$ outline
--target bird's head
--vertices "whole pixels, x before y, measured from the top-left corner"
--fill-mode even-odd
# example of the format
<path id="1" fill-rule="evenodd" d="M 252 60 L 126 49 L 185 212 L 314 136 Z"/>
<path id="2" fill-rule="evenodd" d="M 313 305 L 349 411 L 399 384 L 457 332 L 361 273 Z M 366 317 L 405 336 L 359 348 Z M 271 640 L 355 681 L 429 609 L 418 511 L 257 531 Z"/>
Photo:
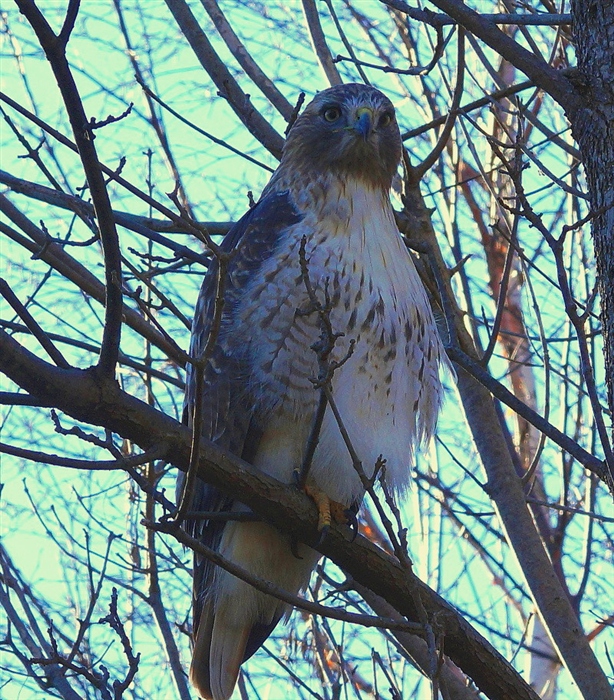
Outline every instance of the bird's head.
<path id="1" fill-rule="evenodd" d="M 345 178 L 354 178 L 367 184 L 389 190 L 402 154 L 402 143 L 393 105 L 390 100 L 377 89 L 360 84 L 347 84 L 333 87 L 321 92 L 308 104 L 290 130 L 284 149 L 282 165 L 291 162 L 300 164 L 304 169 L 320 172 L 330 172 Z"/>

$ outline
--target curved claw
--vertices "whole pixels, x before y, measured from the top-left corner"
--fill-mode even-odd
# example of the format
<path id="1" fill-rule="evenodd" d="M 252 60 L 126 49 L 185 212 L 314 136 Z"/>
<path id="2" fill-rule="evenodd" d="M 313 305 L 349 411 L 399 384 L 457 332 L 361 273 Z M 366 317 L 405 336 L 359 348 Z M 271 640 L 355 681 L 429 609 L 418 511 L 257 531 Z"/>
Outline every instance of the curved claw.
<path id="1" fill-rule="evenodd" d="M 355 540 L 358 534 L 359 530 L 359 524 L 357 514 L 352 507 L 345 509 L 344 514 L 347 523 L 352 533 L 351 542 Z"/>
<path id="2" fill-rule="evenodd" d="M 332 522 L 340 524 L 348 524 L 352 532 L 352 542 L 358 534 L 357 506 L 353 505 L 348 508 L 342 504 L 331 500 L 321 489 L 311 482 L 304 486 L 305 493 L 310 496 L 318 508 L 318 531 L 321 533 L 317 545 L 321 544 L 329 531 Z"/>
<path id="3" fill-rule="evenodd" d="M 320 534 L 315 546 L 317 547 L 321 545 L 325 540 L 330 530 L 330 525 L 325 525 L 320 529 Z"/>
<path id="4" fill-rule="evenodd" d="M 298 554 L 298 542 L 293 536 L 290 541 L 290 549 L 292 554 L 296 559 L 301 560 L 304 558 Z"/>

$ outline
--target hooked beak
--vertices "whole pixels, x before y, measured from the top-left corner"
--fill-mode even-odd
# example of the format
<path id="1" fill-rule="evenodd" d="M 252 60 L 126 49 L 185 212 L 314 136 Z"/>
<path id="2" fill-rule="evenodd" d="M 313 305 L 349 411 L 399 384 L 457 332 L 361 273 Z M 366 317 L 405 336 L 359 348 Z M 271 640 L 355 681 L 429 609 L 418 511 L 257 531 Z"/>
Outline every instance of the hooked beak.
<path id="1" fill-rule="evenodd" d="M 360 107 L 356 112 L 356 120 L 354 124 L 353 129 L 359 133 L 363 138 L 366 141 L 371 133 L 373 128 L 374 118 L 374 114 L 372 109 L 368 107 Z"/>

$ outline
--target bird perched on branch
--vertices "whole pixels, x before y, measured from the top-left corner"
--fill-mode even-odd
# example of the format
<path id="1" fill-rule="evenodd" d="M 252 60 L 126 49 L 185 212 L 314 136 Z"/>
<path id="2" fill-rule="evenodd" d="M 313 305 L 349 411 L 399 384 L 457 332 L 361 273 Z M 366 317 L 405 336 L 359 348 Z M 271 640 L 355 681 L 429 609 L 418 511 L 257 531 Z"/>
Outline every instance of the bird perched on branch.
<path id="1" fill-rule="evenodd" d="M 328 500 L 345 507 L 360 503 L 365 488 L 349 453 L 352 448 L 370 478 L 381 455 L 385 460 L 384 478 L 392 493 L 407 487 L 414 448 L 433 433 L 441 397 L 439 374 L 442 348 L 425 290 L 395 224 L 389 193 L 403 150 L 393 105 L 379 90 L 356 83 L 325 89 L 307 106 L 289 131 L 281 162 L 259 200 L 227 234 L 221 248 L 233 254 L 222 280 L 214 263 L 206 275 L 196 307 L 191 348 L 193 358 L 202 355 L 213 328 L 202 384 L 202 435 L 287 484 L 301 467 L 308 492 L 316 495 L 325 521 Z M 289 606 L 251 587 L 197 554 L 194 565 L 192 681 L 203 699 L 226 700 L 232 694 L 241 664 L 263 644 Z M 288 536 L 264 522 L 197 520 L 186 524 L 194 536 L 246 570 L 295 594 L 306 586 L 320 554 L 303 545 L 294 548 Z M 193 510 L 234 512 L 247 509 L 199 480 L 190 493 Z M 196 393 L 196 369 L 188 371 L 185 419 L 192 424 Z M 322 349 L 323 322 L 329 322 L 328 348 Z M 322 401 L 324 383 L 330 399 Z"/>

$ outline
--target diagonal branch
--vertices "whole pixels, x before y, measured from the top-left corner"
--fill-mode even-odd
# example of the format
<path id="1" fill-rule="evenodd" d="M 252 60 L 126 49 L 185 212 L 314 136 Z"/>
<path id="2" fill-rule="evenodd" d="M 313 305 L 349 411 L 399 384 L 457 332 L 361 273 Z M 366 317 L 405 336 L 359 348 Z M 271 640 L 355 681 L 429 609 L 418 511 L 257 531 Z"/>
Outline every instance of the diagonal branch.
<path id="1" fill-rule="evenodd" d="M 114 375 L 118 357 L 121 332 L 122 316 L 121 259 L 117 232 L 105 182 L 94 144 L 94 134 L 85 112 L 80 95 L 66 57 L 66 46 L 78 9 L 78 4 L 71 1 L 61 37 L 57 37 L 33 0 L 16 0 L 18 6 L 33 28 L 52 68 L 66 108 L 91 194 L 100 233 L 105 263 L 105 321 L 98 367 L 103 374 Z"/>
<path id="2" fill-rule="evenodd" d="M 50 241 L 43 231 L 36 226 L 4 196 L 0 194 L 0 210 L 28 235 L 28 239 L 0 221 L 0 232 L 4 234 L 27 249 L 37 258 L 41 259 L 87 294 L 101 303 L 105 303 L 105 285 L 84 266 L 67 253 L 56 243 Z M 124 304 L 122 308 L 122 312 L 129 326 L 162 350 L 171 359 L 183 366 L 189 358 L 185 352 L 171 339 L 165 336 L 153 327 L 137 312 Z"/>
<path id="3" fill-rule="evenodd" d="M 166 0 L 167 5 L 172 14 L 199 61 L 217 87 L 221 96 L 225 98 L 232 109 L 252 135 L 271 153 L 278 159 L 280 158 L 284 140 L 280 135 L 253 105 L 248 94 L 243 91 L 215 50 L 202 28 L 201 28 L 185 0 Z"/>
<path id="4" fill-rule="evenodd" d="M 275 84 L 264 72 L 258 63 L 250 54 L 235 32 L 231 25 L 220 8 L 217 0 L 200 0 L 214 24 L 218 32 L 238 62 L 246 73 L 283 117 L 288 122 L 291 118 L 293 111 L 293 106 L 278 89 Z"/>
<path id="5" fill-rule="evenodd" d="M 318 545 L 317 515 L 314 503 L 298 490 L 279 482 L 202 438 L 200 446 L 199 477 L 240 501 L 292 536 L 317 549 L 341 567 L 354 579 L 384 598 L 411 622 L 420 622 L 412 596 L 417 591 L 430 619 L 437 619 L 445 630 L 446 653 L 479 687 L 491 700 L 538 700 L 538 696 L 494 648 L 450 605 L 393 558 L 360 535 L 353 542 L 348 528 L 332 527 L 325 541 Z M 174 462 L 180 469 L 186 470 L 190 461 L 191 429 L 121 390 L 118 384 L 90 370 L 62 370 L 34 356 L 5 333 L 0 330 L 0 369 L 25 390 L 53 403 L 75 419 L 105 427 L 133 441 L 145 450 L 163 442 L 167 443 Z"/>
<path id="6" fill-rule="evenodd" d="M 55 346 L 49 337 L 32 316 L 28 310 L 21 302 L 4 279 L 0 277 L 0 293 L 7 301 L 18 315 L 24 322 L 32 334 L 39 342 L 56 365 L 65 369 L 70 366 L 60 351 Z"/>
<path id="7" fill-rule="evenodd" d="M 609 474 L 605 463 L 584 449 L 575 441 L 562 432 L 529 406 L 519 399 L 502 384 L 495 379 L 480 363 L 472 358 L 457 346 L 448 346 L 446 351 L 451 360 L 464 370 L 486 388 L 490 393 L 525 419 L 576 459 L 602 481 L 607 484 Z"/>
<path id="8" fill-rule="evenodd" d="M 560 72 L 519 44 L 507 34 L 499 29 L 493 20 L 481 15 L 469 7 L 461 0 L 429 0 L 437 7 L 451 17 L 521 71 L 539 87 L 552 96 L 563 108 L 570 117 L 580 108 L 580 100 L 570 81 Z M 402 2 L 381 0 L 402 12 L 414 9 Z"/>
<path id="9" fill-rule="evenodd" d="M 318 11 L 315 0 L 302 0 L 303 10 L 312 45 L 323 72 L 325 74 L 330 86 L 341 85 L 343 82 L 328 46 L 324 32 L 322 28 Z"/>
<path id="10" fill-rule="evenodd" d="M 416 167 L 414 177 L 421 179 L 426 173 L 436 162 L 446 146 L 453 130 L 459 111 L 459 107 L 463 92 L 464 86 L 465 62 L 465 46 L 464 42 L 465 34 L 462 27 L 458 30 L 457 67 L 456 83 L 453 95 L 452 103 L 444 124 L 442 131 L 435 146 L 428 156 Z"/>

